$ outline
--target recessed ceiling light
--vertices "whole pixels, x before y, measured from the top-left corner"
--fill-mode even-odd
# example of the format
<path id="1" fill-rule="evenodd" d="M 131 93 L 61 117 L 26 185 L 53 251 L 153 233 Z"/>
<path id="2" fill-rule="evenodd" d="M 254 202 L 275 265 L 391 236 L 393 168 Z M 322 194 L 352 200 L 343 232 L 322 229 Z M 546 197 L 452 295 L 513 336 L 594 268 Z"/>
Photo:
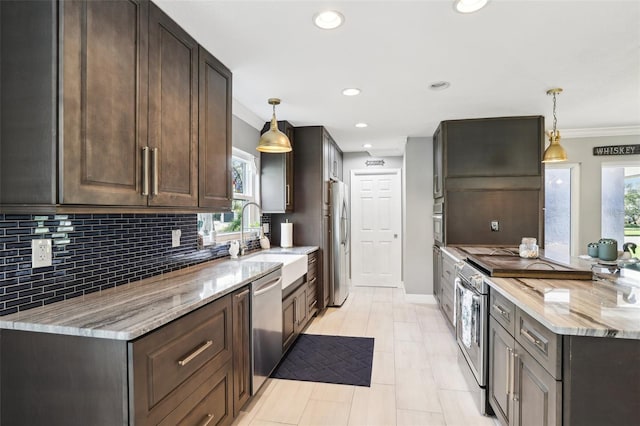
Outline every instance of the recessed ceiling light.
<path id="1" fill-rule="evenodd" d="M 357 88 L 345 88 L 342 92 L 343 95 L 348 96 L 355 96 L 360 94 L 361 92 L 361 90 Z"/>
<path id="2" fill-rule="evenodd" d="M 454 0 L 454 6 L 455 10 L 461 13 L 472 13 L 477 11 L 484 7 L 488 2 L 488 0 Z"/>
<path id="3" fill-rule="evenodd" d="M 316 26 L 322 29 L 334 29 L 340 26 L 344 23 L 345 18 L 342 14 L 336 11 L 332 10 L 328 10 L 323 12 L 317 13 L 314 17 L 313 21 Z"/>
<path id="4" fill-rule="evenodd" d="M 369 126 L 365 123 L 361 122 L 360 123 L 356 123 L 355 126 L 355 127 L 360 128 L 365 128 Z"/>
<path id="5" fill-rule="evenodd" d="M 372 144 L 368 143 L 362 145 L 364 149 L 372 148 Z"/>
<path id="6" fill-rule="evenodd" d="M 443 90 L 448 88 L 449 86 L 450 88 L 450 83 L 446 81 L 436 81 L 438 82 L 431 83 L 429 86 L 430 89 L 435 90 Z"/>

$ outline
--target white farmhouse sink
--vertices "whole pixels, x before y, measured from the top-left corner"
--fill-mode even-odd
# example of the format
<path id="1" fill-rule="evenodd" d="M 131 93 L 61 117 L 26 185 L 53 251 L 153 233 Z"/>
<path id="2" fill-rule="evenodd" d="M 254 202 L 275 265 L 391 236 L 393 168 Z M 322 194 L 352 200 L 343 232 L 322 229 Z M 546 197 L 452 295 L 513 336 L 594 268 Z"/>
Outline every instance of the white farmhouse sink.
<path id="1" fill-rule="evenodd" d="M 283 264 L 282 271 L 282 288 L 285 288 L 307 273 L 308 267 L 308 262 L 307 255 L 292 254 L 260 253 L 245 258 L 244 261 L 257 262 L 266 262 L 281 263 Z"/>

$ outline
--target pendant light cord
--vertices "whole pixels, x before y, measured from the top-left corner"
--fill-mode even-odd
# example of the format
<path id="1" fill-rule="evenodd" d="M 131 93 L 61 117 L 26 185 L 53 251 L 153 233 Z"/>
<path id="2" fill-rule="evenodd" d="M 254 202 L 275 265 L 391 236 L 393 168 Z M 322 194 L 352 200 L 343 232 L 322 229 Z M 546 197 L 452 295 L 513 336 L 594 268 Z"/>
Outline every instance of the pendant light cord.
<path id="1" fill-rule="evenodd" d="M 557 119 L 556 112 L 556 94 L 554 91 L 553 96 L 553 132 L 554 136 L 556 132 Z"/>

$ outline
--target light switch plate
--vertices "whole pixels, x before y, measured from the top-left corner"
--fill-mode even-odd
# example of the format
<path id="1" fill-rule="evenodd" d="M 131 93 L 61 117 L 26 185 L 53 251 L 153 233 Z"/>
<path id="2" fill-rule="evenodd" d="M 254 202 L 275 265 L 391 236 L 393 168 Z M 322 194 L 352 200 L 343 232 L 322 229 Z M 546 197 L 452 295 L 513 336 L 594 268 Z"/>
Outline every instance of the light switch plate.
<path id="1" fill-rule="evenodd" d="M 499 230 L 499 221 L 497 220 L 492 220 L 490 224 L 491 226 L 491 231 L 494 232 L 498 232 Z"/>
<path id="2" fill-rule="evenodd" d="M 32 268 L 48 267 L 52 265 L 52 244 L 51 239 L 34 239 L 31 244 L 32 248 Z"/>
<path id="3" fill-rule="evenodd" d="M 181 230 L 179 229 L 175 229 L 177 230 L 172 230 L 172 247 L 179 247 L 180 245 Z"/>

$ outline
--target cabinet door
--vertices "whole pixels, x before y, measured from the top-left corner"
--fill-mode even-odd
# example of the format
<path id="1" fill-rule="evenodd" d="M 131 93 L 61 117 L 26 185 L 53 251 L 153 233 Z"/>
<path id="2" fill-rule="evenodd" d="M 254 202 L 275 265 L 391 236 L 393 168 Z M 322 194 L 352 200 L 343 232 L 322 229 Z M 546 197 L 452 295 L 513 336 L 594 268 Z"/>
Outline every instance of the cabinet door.
<path id="1" fill-rule="evenodd" d="M 199 163 L 198 169 L 199 179 L 199 206 L 216 208 L 220 211 L 226 211 L 231 209 L 232 196 L 231 167 L 232 148 L 231 133 L 232 73 L 223 64 L 200 46 L 199 53 L 199 133 L 198 137 Z"/>
<path id="2" fill-rule="evenodd" d="M 293 212 L 294 202 L 293 192 L 294 178 L 294 153 L 295 149 L 294 140 L 294 127 L 285 121 L 278 121 L 278 129 L 287 135 L 293 148 L 291 152 L 279 154 L 277 153 L 261 153 L 261 182 L 262 208 L 264 213 L 286 213 Z M 270 123 L 266 123 L 261 133 L 267 132 L 270 127 Z"/>
<path id="3" fill-rule="evenodd" d="M 307 289 L 304 284 L 296 293 L 295 302 L 295 324 L 296 334 L 299 334 L 302 330 L 306 326 L 308 318 Z"/>
<path id="4" fill-rule="evenodd" d="M 444 153 L 442 129 L 443 125 L 440 125 L 434 134 L 433 139 L 433 198 L 435 199 L 444 196 L 443 187 L 444 178 L 443 180 L 443 165 Z"/>
<path id="5" fill-rule="evenodd" d="M 440 289 L 441 285 L 440 285 L 442 262 L 442 255 L 439 246 L 433 246 L 433 293 L 440 304 Z"/>
<path id="6" fill-rule="evenodd" d="M 287 297 L 283 302 L 283 313 L 282 311 L 283 319 L 283 352 L 287 350 L 288 348 L 293 342 L 295 338 L 295 293 Z"/>
<path id="7" fill-rule="evenodd" d="M 491 316 L 489 322 L 489 381 L 488 385 L 489 397 L 489 402 L 501 424 L 506 426 L 514 419 L 512 411 L 511 390 L 513 367 L 511 362 L 514 345 L 514 338 Z"/>
<path id="8" fill-rule="evenodd" d="M 323 128 L 322 133 L 322 140 L 323 162 L 323 181 L 322 190 L 323 208 L 328 211 L 330 204 L 330 187 L 329 183 L 331 178 L 332 152 L 331 139 L 327 132 Z"/>
<path id="9" fill-rule="evenodd" d="M 61 183 L 59 202 L 65 204 L 121 205 L 138 206 L 147 204 L 147 197 L 142 194 L 142 151 L 147 139 L 147 68 L 148 61 L 147 38 L 147 1 L 66 1 L 61 3 L 61 13 L 64 21 L 62 39 L 62 105 L 63 109 Z"/>
<path id="10" fill-rule="evenodd" d="M 525 350 L 516 342 L 516 354 L 514 360 L 515 387 L 513 395 L 515 420 L 514 424 L 520 426 L 561 426 L 562 418 L 560 411 L 562 407 L 561 401 L 562 389 L 561 382 L 557 381 Z"/>
<path id="11" fill-rule="evenodd" d="M 148 205 L 159 206 L 198 206 L 198 200 L 198 138 L 198 45 L 187 33 L 157 7 L 151 3 L 149 18 L 149 145 L 151 151 L 151 195 Z"/>
<path id="12" fill-rule="evenodd" d="M 233 409 L 234 417 L 237 416 L 242 407 L 250 397 L 251 372 L 250 341 L 250 289 L 247 287 L 233 293 L 232 307 L 233 317 L 232 332 L 233 338 Z"/>
<path id="13" fill-rule="evenodd" d="M 331 227 L 330 225 L 331 215 L 323 215 L 322 246 L 323 248 L 321 252 L 321 263 L 322 267 L 320 276 L 322 291 L 322 298 L 321 300 L 323 304 L 321 308 L 323 309 L 329 305 L 330 301 L 330 265 L 332 253 L 331 252 Z"/>

